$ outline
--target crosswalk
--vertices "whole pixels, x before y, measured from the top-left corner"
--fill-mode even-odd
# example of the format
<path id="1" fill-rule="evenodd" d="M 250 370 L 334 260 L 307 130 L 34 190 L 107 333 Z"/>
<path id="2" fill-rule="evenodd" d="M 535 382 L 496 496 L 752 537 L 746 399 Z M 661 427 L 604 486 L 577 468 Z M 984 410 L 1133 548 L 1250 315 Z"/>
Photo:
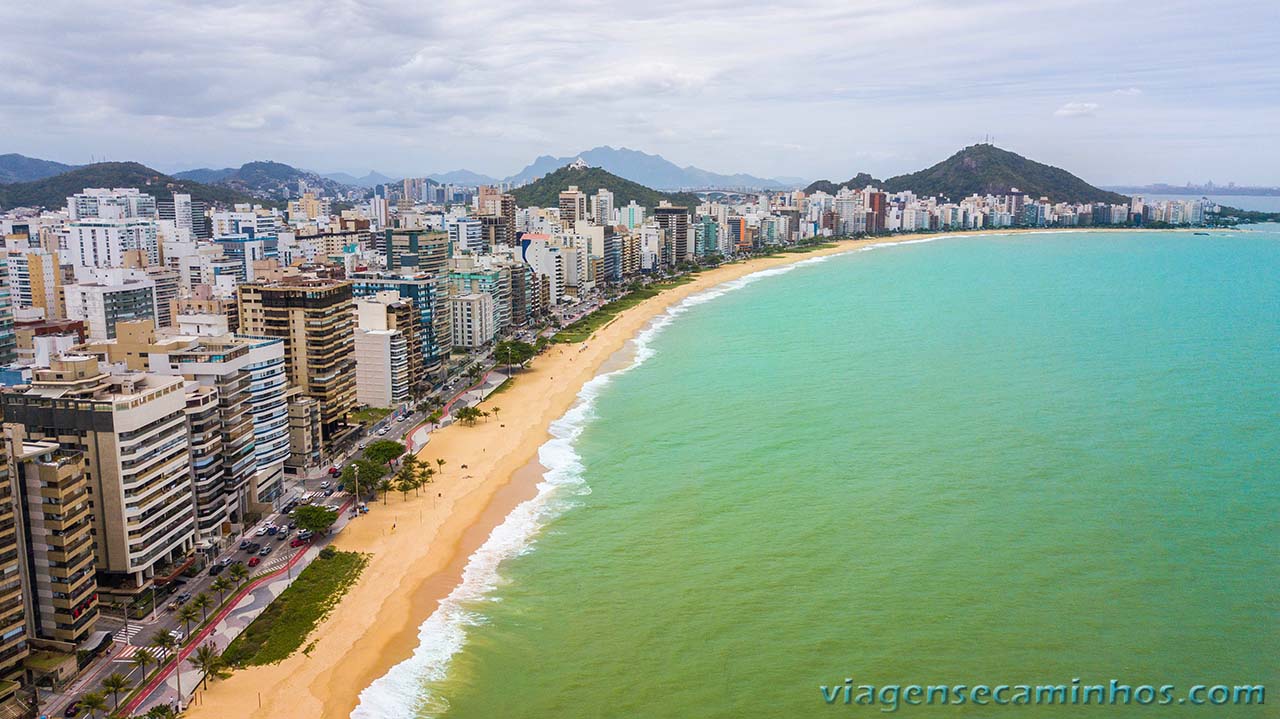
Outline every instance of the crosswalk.
<path id="1" fill-rule="evenodd" d="M 129 644 L 123 647 L 119 654 L 114 657 L 112 661 L 119 662 L 131 662 L 132 658 L 141 647 Z M 150 647 L 149 650 L 156 659 L 162 664 L 169 656 L 169 651 Z"/>
<path id="2" fill-rule="evenodd" d="M 113 638 L 114 641 L 127 644 L 131 643 L 131 640 L 144 630 L 144 626 L 140 624 L 128 624 L 116 633 Z"/>

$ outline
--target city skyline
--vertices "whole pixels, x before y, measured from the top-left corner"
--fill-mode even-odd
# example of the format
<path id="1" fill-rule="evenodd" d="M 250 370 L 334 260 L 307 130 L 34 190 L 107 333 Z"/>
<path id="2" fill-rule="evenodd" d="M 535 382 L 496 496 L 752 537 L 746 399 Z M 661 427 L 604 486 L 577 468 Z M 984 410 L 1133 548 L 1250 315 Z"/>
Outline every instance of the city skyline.
<path id="1" fill-rule="evenodd" d="M 862 171 L 882 177 L 923 168 L 988 135 L 1004 147 L 1074 171 L 1096 184 L 1203 181 L 1203 177 L 1273 186 L 1278 152 L 1271 140 L 1280 102 L 1263 6 L 1241 1 L 1213 11 L 1195 3 L 1057 3 L 1027 8 L 995 3 L 955 8 L 931 2 L 861 5 L 858 9 L 813 2 L 780 15 L 766 7 L 712 2 L 631 8 L 621 5 L 537 9 L 445 3 L 419 10 L 334 2 L 315 7 L 290 2 L 263 7 L 132 4 L 99 13 L 83 5 L 0 10 L 0 18 L 33 34 L 55 26 L 60 37 L 38 55 L 14 44 L 0 50 L 10 88 L 3 101 L 10 151 L 77 164 L 97 158 L 138 161 L 168 172 L 269 158 L 317 171 L 417 176 L 462 168 L 497 176 L 513 174 L 538 155 L 569 155 L 597 145 L 626 146 L 720 173 L 838 179 Z M 1259 22 L 1222 26 L 1213 20 L 1234 7 L 1234 18 L 1257 13 Z"/>

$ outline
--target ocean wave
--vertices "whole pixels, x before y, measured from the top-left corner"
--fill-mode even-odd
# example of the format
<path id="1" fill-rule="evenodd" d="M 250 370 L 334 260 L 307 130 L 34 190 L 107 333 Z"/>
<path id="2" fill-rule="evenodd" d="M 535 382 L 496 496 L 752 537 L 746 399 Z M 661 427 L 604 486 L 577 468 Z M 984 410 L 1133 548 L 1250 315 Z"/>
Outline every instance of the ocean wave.
<path id="1" fill-rule="evenodd" d="M 538 449 L 539 463 L 546 469 L 535 496 L 517 506 L 469 559 L 460 582 L 419 628 L 418 645 L 411 657 L 399 663 L 361 692 L 351 719 L 408 719 L 421 716 L 436 716 L 448 710 L 448 698 L 429 692 L 427 684 L 445 679 L 451 659 L 464 648 L 469 627 L 482 625 L 487 619 L 477 608 L 502 581 L 499 568 L 504 561 L 529 552 L 539 531 L 573 504 L 575 498 L 591 493 L 584 479 L 582 461 L 575 448 L 576 441 L 594 418 L 596 398 L 614 378 L 644 363 L 656 353 L 652 345 L 660 333 L 680 316 L 695 307 L 769 277 L 785 274 L 799 267 L 825 261 L 831 256 L 820 256 L 780 267 L 757 271 L 686 297 L 649 322 L 633 339 L 634 359 L 627 366 L 598 375 L 583 385 L 573 406 L 549 427 L 551 438 Z"/>

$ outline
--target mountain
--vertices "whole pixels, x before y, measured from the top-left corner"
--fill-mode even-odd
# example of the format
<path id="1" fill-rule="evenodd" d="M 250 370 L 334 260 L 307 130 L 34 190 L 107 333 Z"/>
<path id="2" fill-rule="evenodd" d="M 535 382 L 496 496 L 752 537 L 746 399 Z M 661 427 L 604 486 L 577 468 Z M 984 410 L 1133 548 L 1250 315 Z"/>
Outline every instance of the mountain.
<path id="1" fill-rule="evenodd" d="M 52 208 L 65 207 L 67 197 L 88 188 L 97 187 L 132 187 L 166 200 L 174 192 L 190 194 L 194 200 L 201 200 L 218 206 L 254 201 L 253 197 L 230 188 L 171 177 L 135 162 L 105 162 L 82 166 L 60 174 L 29 182 L 0 185 L 0 209 L 22 206 Z"/>
<path id="2" fill-rule="evenodd" d="M 944 161 L 919 172 L 895 176 L 879 183 L 863 172 L 841 186 L 860 188 L 868 184 L 877 185 L 890 192 L 912 191 L 923 196 L 937 196 L 958 200 L 970 195 L 1005 194 L 1014 188 L 1036 198 L 1043 196 L 1055 201 L 1124 203 L 1128 200 L 1125 196 L 1095 187 L 1063 169 L 1037 162 L 990 144 L 976 144 L 963 149 Z M 825 181 L 817 181 L 808 187 L 829 192 L 840 187 Z"/>
<path id="3" fill-rule="evenodd" d="M 357 177 L 347 173 L 339 172 L 322 174 L 322 177 L 329 179 L 344 185 L 367 188 L 372 188 L 380 184 L 394 183 L 397 180 L 372 170 L 369 173 L 361 177 Z"/>
<path id="4" fill-rule="evenodd" d="M 522 207 L 558 207 L 559 194 L 573 184 L 589 195 L 601 188 L 606 188 L 614 194 L 615 207 L 625 206 L 633 200 L 638 204 L 653 209 L 663 199 L 675 205 L 695 208 L 699 202 L 697 196 L 689 193 L 663 193 L 623 178 L 597 167 L 580 168 L 564 166 L 535 181 L 512 190 L 518 205 Z"/>
<path id="5" fill-rule="evenodd" d="M 210 184 L 221 180 L 232 175 L 237 171 L 236 168 L 210 169 L 212 168 L 199 168 L 197 169 L 180 172 L 172 176 L 178 179 L 189 180 L 201 183 Z"/>
<path id="6" fill-rule="evenodd" d="M 837 193 L 841 187 L 847 187 L 851 189 L 860 189 L 870 185 L 881 185 L 879 181 L 867 173 L 863 172 L 857 174 L 849 180 L 838 184 L 827 180 L 818 180 L 804 188 L 804 193 L 809 194 L 820 191 L 833 195 Z"/>
<path id="7" fill-rule="evenodd" d="M 520 184 L 532 181 L 558 169 L 580 158 L 589 165 L 601 168 L 619 176 L 646 186 L 665 190 L 696 189 L 785 189 L 795 185 L 745 174 L 728 175 L 715 173 L 692 166 L 681 167 L 660 156 L 629 149 L 600 146 L 573 156 L 558 158 L 546 155 L 539 157 L 518 173 L 505 179 L 509 183 Z"/>
<path id="8" fill-rule="evenodd" d="M 29 157 L 19 154 L 11 153 L 0 155 L 0 184 L 29 182 L 42 179 L 68 171 L 76 167 L 53 161 Z"/>
<path id="9" fill-rule="evenodd" d="M 464 169 L 460 169 L 442 173 L 435 173 L 425 176 L 429 179 L 441 184 L 449 184 L 467 186 L 492 185 L 496 184 L 500 181 L 490 176 Z"/>
<path id="10" fill-rule="evenodd" d="M 340 197 L 352 194 L 363 194 L 363 188 L 341 183 L 309 171 L 299 169 L 286 164 L 270 161 L 257 161 L 247 163 L 238 168 L 211 169 L 205 168 L 176 173 L 176 178 L 225 187 L 258 198 L 273 200 L 281 200 L 299 196 L 300 181 L 323 196 Z"/>

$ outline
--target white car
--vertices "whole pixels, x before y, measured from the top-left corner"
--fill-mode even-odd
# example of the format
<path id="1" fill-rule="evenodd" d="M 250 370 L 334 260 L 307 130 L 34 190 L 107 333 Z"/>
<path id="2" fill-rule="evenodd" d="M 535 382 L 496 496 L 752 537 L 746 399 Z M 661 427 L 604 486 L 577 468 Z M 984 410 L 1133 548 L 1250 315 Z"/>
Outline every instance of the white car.
<path id="1" fill-rule="evenodd" d="M 265 536 L 268 531 L 268 525 L 264 525 L 259 527 L 255 534 L 258 536 Z"/>

